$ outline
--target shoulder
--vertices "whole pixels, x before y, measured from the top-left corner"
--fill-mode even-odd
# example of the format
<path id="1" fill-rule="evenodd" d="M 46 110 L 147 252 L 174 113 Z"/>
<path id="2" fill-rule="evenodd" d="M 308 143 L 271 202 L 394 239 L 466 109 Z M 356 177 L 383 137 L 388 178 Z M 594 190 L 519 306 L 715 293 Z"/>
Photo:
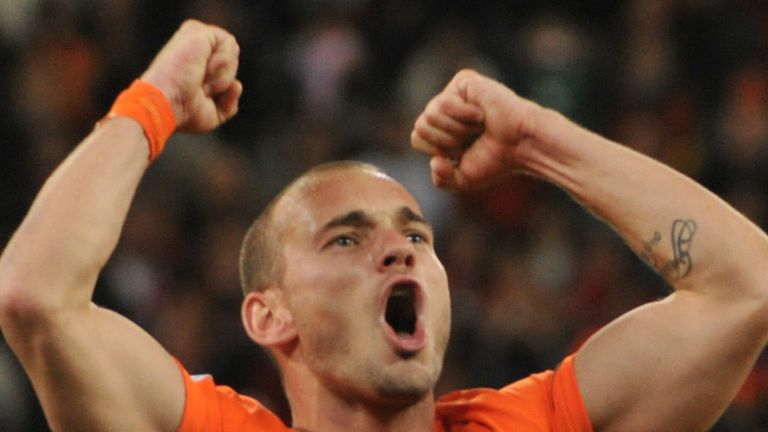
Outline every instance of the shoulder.
<path id="1" fill-rule="evenodd" d="M 499 389 L 482 388 L 456 391 L 448 394 L 438 400 L 436 406 L 436 421 L 442 423 L 447 431 L 451 430 L 450 425 L 458 423 L 473 423 L 482 424 L 496 431 L 516 430 L 586 432 L 592 431 L 582 399 L 577 386 L 573 364 L 573 356 L 568 356 L 556 370 L 549 370 L 535 374 Z"/>
<path id="2" fill-rule="evenodd" d="M 217 385 L 211 375 L 190 375 L 179 362 L 179 368 L 184 378 L 186 394 L 184 413 L 179 426 L 178 432 L 207 431 L 223 431 L 236 430 L 244 432 L 266 430 L 278 432 L 289 430 L 281 420 L 271 411 L 256 400 L 248 396 L 240 394 L 228 386 Z"/>

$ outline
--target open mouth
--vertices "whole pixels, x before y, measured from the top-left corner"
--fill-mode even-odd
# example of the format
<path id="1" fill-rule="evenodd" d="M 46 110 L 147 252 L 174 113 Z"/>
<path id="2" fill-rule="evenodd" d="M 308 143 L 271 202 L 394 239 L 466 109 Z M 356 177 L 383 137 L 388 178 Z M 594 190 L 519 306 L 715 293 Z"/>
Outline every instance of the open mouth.
<path id="1" fill-rule="evenodd" d="M 404 359 L 412 358 L 422 351 L 428 344 L 428 338 L 425 323 L 421 317 L 423 305 L 423 293 L 419 284 L 414 280 L 403 278 L 391 284 L 386 295 L 382 302 L 383 315 L 382 321 L 385 337 L 398 355 Z"/>
<path id="2" fill-rule="evenodd" d="M 416 286 L 412 283 L 398 283 L 392 289 L 387 301 L 385 312 L 385 320 L 398 336 L 408 336 L 413 335 L 416 331 L 417 318 L 416 305 Z"/>

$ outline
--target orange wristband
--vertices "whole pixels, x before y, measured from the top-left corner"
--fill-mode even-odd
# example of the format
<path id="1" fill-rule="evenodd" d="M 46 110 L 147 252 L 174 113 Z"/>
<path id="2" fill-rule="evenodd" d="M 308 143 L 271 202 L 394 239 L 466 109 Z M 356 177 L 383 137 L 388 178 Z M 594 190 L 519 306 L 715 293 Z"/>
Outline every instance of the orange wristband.
<path id="1" fill-rule="evenodd" d="M 139 122 L 149 143 L 149 161 L 152 162 L 162 151 L 168 139 L 176 129 L 176 118 L 172 105 L 161 90 L 151 84 L 137 79 L 125 90 L 119 94 L 105 118 L 109 119 L 117 116 L 126 116 Z"/>

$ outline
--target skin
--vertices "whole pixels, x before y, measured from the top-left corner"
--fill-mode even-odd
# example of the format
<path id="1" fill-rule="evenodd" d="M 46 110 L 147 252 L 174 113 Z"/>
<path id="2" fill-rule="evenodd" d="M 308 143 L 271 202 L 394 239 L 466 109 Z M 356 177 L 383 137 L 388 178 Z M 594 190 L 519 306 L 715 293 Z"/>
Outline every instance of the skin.
<path id="1" fill-rule="evenodd" d="M 520 170 L 555 184 L 616 230 L 626 243 L 667 281 L 675 291 L 667 298 L 632 310 L 593 336 L 577 353 L 575 363 L 578 384 L 595 431 L 706 431 L 728 406 L 768 341 L 768 236 L 714 194 L 669 167 L 577 126 L 561 115 L 525 99 L 499 83 L 469 70 L 459 72 L 440 94 L 431 100 L 415 123 L 412 139 L 413 147 L 431 156 L 432 177 L 437 186 L 462 190 L 477 188 Z"/>
<path id="2" fill-rule="evenodd" d="M 675 170 L 583 129 L 556 113 L 520 97 L 507 87 L 472 71 L 461 71 L 426 107 L 413 126 L 412 147 L 431 156 L 431 173 L 436 186 L 464 190 L 481 187 L 520 170 L 559 186 L 608 224 L 675 289 L 670 296 L 627 313 L 591 338 L 576 354 L 576 377 L 589 416 L 596 431 L 706 431 L 728 405 L 768 340 L 768 236 L 721 200 Z M 368 170 L 342 170 L 311 177 L 284 196 L 275 212 L 287 266 L 283 280 L 243 301 L 243 322 L 251 339 L 271 348 L 283 370 L 296 424 L 300 430 L 432 431 L 433 412 L 432 391 L 447 339 L 449 307 L 445 274 L 429 243 L 416 239 L 429 236 L 429 229 L 415 217 L 403 217 L 403 207 L 420 214 L 414 199 L 395 182 Z M 96 278 L 115 247 L 132 198 L 147 165 L 148 143 L 138 122 L 120 117 L 108 120 L 88 136 L 49 178 L 0 258 L 0 327 L 30 378 L 53 430 L 174 431 L 180 422 L 186 393 L 176 364 L 161 346 L 132 322 L 91 302 Z M 175 111 L 179 130 L 205 133 L 235 114 L 242 86 L 236 78 L 239 48 L 231 35 L 218 28 L 190 20 L 181 27 L 142 76 L 166 94 Z M 396 278 L 410 278 L 422 288 L 424 343 L 407 353 L 387 335 L 378 300 Z M 359 210 L 365 223 L 326 225 Z"/>
<path id="3" fill-rule="evenodd" d="M 278 292 L 253 292 L 244 301 L 245 326 L 256 342 L 272 347 L 284 376 L 286 390 L 292 406 L 295 427 L 307 430 L 328 430 L 334 427 L 352 430 L 394 430 L 430 430 L 434 406 L 432 390 L 439 376 L 450 327 L 450 313 L 447 276 L 433 249 L 431 230 L 428 223 L 403 217 L 404 207 L 420 216 L 420 209 L 413 197 L 397 182 L 376 172 L 355 168 L 330 171 L 313 177 L 284 196 L 275 210 L 275 220 L 292 222 L 277 224 L 287 268 Z M 389 284 L 404 277 L 417 281 L 423 291 L 423 309 L 420 315 L 426 331 L 426 346 L 412 355 L 402 355 L 385 338 L 382 299 Z M 263 326 L 267 297 L 280 296 L 275 306 L 285 312 L 291 328 L 290 337 L 274 341 L 257 329 Z M 328 227 L 328 222 L 356 211 L 364 212 L 364 220 Z"/>
<path id="4" fill-rule="evenodd" d="M 0 324 L 4 336 L 30 378 L 52 430 L 75 431 L 171 431 L 177 428 L 184 405 L 183 381 L 172 358 L 151 336 L 122 316 L 93 304 L 91 300 L 98 275 L 115 247 L 132 198 L 148 163 L 148 144 L 141 127 L 134 119 L 115 117 L 101 123 L 66 159 L 47 180 L 22 223 L 0 256 Z M 141 77 L 166 95 L 174 110 L 178 130 L 200 133 L 209 131 L 236 114 L 242 85 L 236 78 L 239 48 L 234 38 L 222 29 L 195 21 L 187 21 L 177 31 Z"/>

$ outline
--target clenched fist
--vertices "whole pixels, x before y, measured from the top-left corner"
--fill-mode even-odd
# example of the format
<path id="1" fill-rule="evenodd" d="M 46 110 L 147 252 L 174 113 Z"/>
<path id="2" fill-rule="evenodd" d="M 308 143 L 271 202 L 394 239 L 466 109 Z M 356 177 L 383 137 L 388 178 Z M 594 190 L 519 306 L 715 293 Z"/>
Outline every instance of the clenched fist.
<path id="1" fill-rule="evenodd" d="M 524 169 L 521 150 L 534 144 L 536 127 L 534 123 L 541 107 L 530 101 L 520 97 L 500 83 L 470 70 L 461 70 L 451 81 L 446 88 L 432 99 L 417 119 L 411 137 L 412 147 L 431 156 L 430 164 L 433 181 L 437 187 L 464 189 L 476 189 L 490 184 L 517 169 Z"/>
<path id="2" fill-rule="evenodd" d="M 193 20 L 187 20 L 177 31 L 157 55 L 149 67 L 142 76 L 142 80 L 149 82 L 163 91 L 173 106 L 179 131 L 186 132 L 206 132 L 215 128 L 236 114 L 243 84 L 236 78 L 239 61 L 239 46 L 233 36 L 221 28 Z"/>

